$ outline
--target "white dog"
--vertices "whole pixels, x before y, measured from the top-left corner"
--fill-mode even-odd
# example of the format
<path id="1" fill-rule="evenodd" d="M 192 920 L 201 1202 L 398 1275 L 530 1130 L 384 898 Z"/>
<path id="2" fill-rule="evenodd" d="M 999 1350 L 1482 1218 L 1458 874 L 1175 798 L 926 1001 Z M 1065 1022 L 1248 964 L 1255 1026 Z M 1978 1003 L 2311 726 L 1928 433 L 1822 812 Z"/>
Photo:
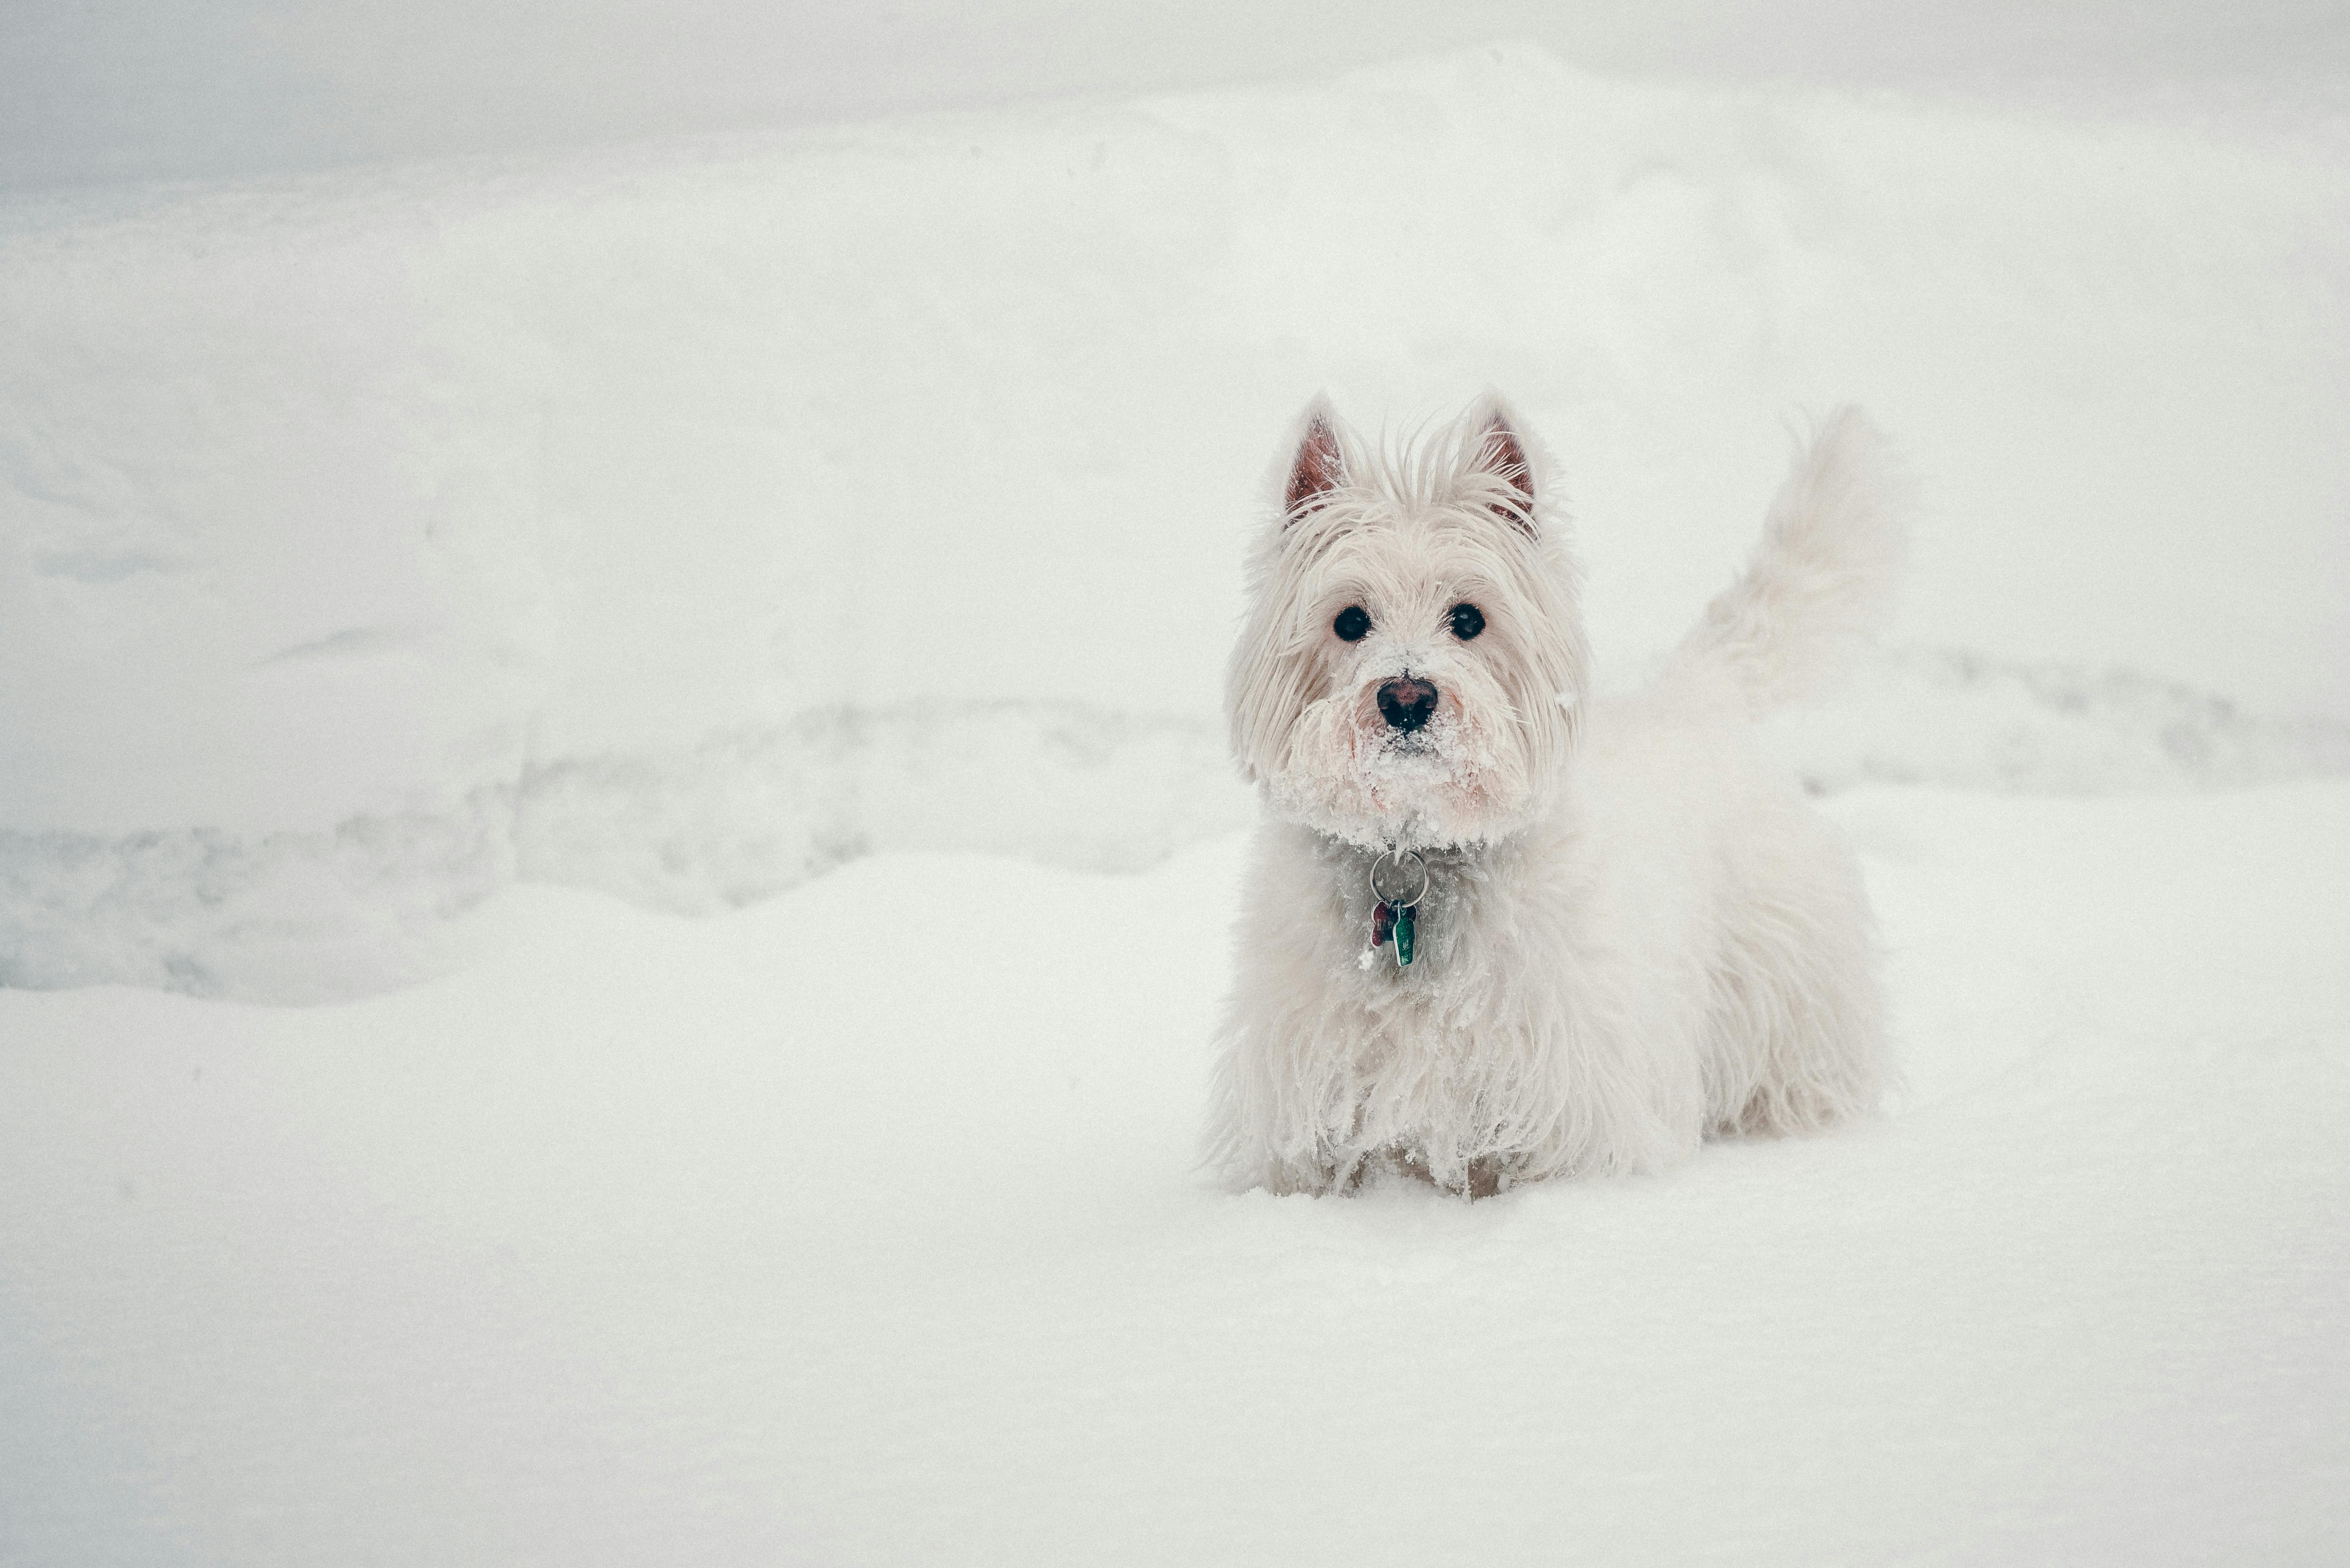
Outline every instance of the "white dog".
<path id="1" fill-rule="evenodd" d="M 1252 611 L 1230 667 L 1227 706 L 1235 756 L 1266 803 L 1240 912 L 1238 978 L 1221 1033 L 1209 1159 L 1235 1186 L 1316 1193 L 1347 1189 L 1373 1168 L 1400 1168 L 1472 1197 L 1556 1174 L 1654 1170 L 1692 1152 L 1707 1135 L 1812 1131 L 1870 1111 L 1887 1077 L 1870 914 L 1853 854 L 1755 742 L 1753 719 L 1827 679 L 1888 612 L 1902 553 L 1902 493 L 1885 441 L 1856 410 L 1831 416 L 1799 454 L 1751 562 L 1648 686 L 1625 698 L 1591 701 L 1575 561 L 1542 462 L 1498 400 L 1406 450 L 1368 450 L 1317 399 L 1277 469 L 1276 509 L 1252 556 Z"/>

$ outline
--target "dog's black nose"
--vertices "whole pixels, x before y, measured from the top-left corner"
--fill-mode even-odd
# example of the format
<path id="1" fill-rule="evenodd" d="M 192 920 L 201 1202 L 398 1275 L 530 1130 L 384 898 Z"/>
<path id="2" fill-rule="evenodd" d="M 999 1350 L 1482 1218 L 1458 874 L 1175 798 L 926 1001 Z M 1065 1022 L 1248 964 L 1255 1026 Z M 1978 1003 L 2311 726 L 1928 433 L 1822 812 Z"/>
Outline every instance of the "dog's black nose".
<path id="1" fill-rule="evenodd" d="M 1434 711 L 1440 696 L 1432 682 L 1407 678 L 1386 682 L 1378 689 L 1378 701 L 1381 713 L 1391 727 L 1408 732 L 1424 726 Z"/>

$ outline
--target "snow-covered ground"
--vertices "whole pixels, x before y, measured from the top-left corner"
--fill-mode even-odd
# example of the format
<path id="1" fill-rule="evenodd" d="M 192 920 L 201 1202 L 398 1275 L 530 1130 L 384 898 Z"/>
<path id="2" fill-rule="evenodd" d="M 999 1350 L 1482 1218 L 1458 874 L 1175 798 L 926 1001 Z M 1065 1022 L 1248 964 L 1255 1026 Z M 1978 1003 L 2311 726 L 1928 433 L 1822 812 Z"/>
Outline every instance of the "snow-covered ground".
<path id="1" fill-rule="evenodd" d="M 1100 876 L 969 856 L 879 856 L 744 911 L 696 922 L 574 889 L 513 888 L 473 916 L 487 957 L 458 975 L 343 1006 L 273 1010 L 124 989 L 0 994 L 0 1557 L 12 1563 L 2330 1563 L 2350 1554 L 2350 785 L 2328 783 L 2192 796 L 2054 801 L 1890 787 L 1838 796 L 1884 919 L 1909 1091 L 1882 1123 L 1817 1141 L 1716 1145 L 1667 1178 L 1531 1189 L 1472 1206 L 1409 1189 L 1339 1202 L 1212 1193 L 1190 1168 L 1242 842 L 1220 837 L 1140 876 Z"/>

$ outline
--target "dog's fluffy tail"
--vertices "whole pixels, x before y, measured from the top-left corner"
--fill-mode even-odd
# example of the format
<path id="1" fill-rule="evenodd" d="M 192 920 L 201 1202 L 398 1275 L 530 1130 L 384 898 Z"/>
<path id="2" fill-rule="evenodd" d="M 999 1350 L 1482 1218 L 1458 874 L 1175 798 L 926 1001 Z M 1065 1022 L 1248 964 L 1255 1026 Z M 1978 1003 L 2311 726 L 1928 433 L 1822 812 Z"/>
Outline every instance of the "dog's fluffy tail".
<path id="1" fill-rule="evenodd" d="M 1816 692 L 1837 678 L 1890 619 L 1906 552 L 1910 483 L 1887 440 L 1857 409 L 1847 406 L 1831 413 L 1804 441 L 1767 515 L 1763 537 L 1737 578 L 1711 604 L 1679 648 L 1673 664 L 1690 672 L 1728 678 L 1757 716 Z"/>

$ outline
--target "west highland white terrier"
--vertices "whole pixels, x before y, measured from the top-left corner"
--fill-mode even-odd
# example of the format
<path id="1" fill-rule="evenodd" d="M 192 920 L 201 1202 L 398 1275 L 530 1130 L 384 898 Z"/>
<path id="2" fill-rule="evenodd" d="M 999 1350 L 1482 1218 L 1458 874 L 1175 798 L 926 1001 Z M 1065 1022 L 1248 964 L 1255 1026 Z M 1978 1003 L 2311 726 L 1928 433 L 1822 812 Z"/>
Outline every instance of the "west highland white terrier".
<path id="1" fill-rule="evenodd" d="M 1231 744 L 1265 804 L 1238 921 L 1238 975 L 1219 1039 L 1209 1159 L 1235 1188 L 1328 1193 L 1389 1168 L 1474 1197 L 1547 1176 L 1652 1171 L 1692 1153 L 1706 1136 L 1813 1132 L 1870 1111 L 1887 1076 L 1871 917 L 1854 854 L 1758 744 L 1753 721 L 1826 681 L 1888 614 L 1903 552 L 1903 488 L 1885 441 L 1856 410 L 1832 415 L 1800 451 L 1748 565 L 1648 685 L 1622 698 L 1591 699 L 1576 562 L 1541 452 L 1495 399 L 1419 442 L 1367 447 L 1317 399 L 1276 467 L 1274 512 L 1252 554 L 1250 614 L 1229 668 Z"/>

